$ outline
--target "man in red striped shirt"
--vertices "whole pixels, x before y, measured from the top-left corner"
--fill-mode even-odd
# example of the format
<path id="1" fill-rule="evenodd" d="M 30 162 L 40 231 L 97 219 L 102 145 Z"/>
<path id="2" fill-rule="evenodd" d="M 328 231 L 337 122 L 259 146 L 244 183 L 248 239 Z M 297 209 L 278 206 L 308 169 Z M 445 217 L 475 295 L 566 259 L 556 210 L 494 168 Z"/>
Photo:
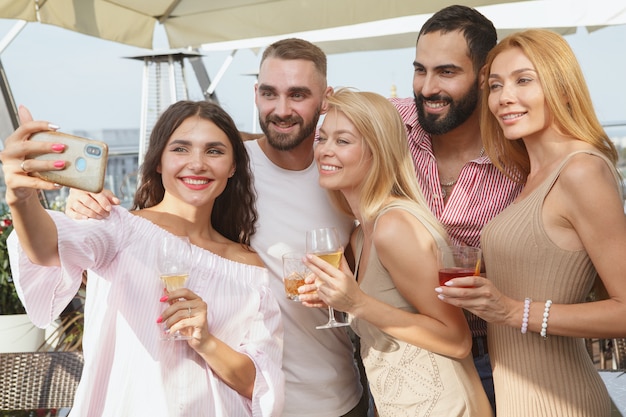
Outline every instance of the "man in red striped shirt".
<path id="1" fill-rule="evenodd" d="M 478 108 L 482 78 L 481 71 L 488 53 L 497 43 L 497 34 L 492 22 L 474 9 L 463 6 L 450 6 L 434 14 L 422 27 L 417 40 L 413 82 L 414 98 L 390 99 L 401 115 L 407 130 L 409 147 L 415 163 L 417 177 L 432 211 L 445 226 L 453 243 L 477 247 L 480 245 L 480 232 L 485 224 L 513 201 L 521 190 L 521 186 L 500 173 L 484 153 L 479 127 Z M 473 349 L 474 361 L 495 411 L 494 392 L 486 340 L 486 322 L 473 315 L 467 314 L 473 337 Z"/>

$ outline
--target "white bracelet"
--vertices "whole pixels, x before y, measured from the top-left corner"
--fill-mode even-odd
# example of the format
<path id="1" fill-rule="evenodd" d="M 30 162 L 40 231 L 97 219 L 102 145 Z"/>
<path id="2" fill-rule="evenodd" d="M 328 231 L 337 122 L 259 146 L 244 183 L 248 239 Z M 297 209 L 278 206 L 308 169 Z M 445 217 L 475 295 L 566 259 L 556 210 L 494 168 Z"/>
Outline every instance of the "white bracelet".
<path id="1" fill-rule="evenodd" d="M 524 306 L 522 322 L 521 331 L 522 334 L 526 334 L 528 329 L 529 314 L 530 306 L 530 305 L 532 301 L 531 299 L 527 297 L 524 301 Z"/>
<path id="2" fill-rule="evenodd" d="M 550 308 L 552 304 L 552 300 L 548 300 L 545 302 L 545 306 L 543 314 L 543 318 L 542 322 L 540 335 L 545 339 L 547 338 L 547 334 L 548 322 Z"/>

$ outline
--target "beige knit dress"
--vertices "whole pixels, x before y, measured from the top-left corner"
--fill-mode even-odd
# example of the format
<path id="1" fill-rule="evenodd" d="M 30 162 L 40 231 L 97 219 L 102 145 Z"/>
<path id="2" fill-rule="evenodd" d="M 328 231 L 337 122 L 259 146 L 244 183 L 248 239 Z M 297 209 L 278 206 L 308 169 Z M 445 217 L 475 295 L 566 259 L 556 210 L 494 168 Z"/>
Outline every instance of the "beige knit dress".
<path id="1" fill-rule="evenodd" d="M 361 353 L 369 385 L 378 413 L 378 417 L 492 417 L 492 410 L 473 362 L 471 355 L 459 360 L 440 355 L 399 340 L 387 334 L 365 321 L 351 317 L 351 326 L 361 339 Z M 388 272 L 379 260 L 374 246 L 372 244 L 365 274 L 359 277 L 360 287 L 364 292 L 394 307 L 416 313 L 416 309 L 398 292 Z M 391 209 L 403 209 L 414 215 L 430 230 L 428 225 L 415 211 L 398 201 L 382 210 L 379 215 Z M 356 238 L 357 266 L 363 246 L 363 235 L 361 229 Z M 446 241 L 433 230 L 430 231 L 440 246 Z M 420 288 L 416 287 L 414 291 L 423 291 L 434 292 L 434 288 Z"/>
<path id="2" fill-rule="evenodd" d="M 610 401 L 607 390 L 585 348 L 583 339 L 550 335 L 544 340 L 538 333 L 530 332 L 522 334 L 519 328 L 488 324 L 488 341 L 495 388 L 496 414 L 503 417 L 610 417 Z M 544 302 L 549 299 L 556 304 L 583 303 L 598 274 L 585 250 L 571 251 L 562 249 L 553 244 L 544 230 L 541 213 L 543 202 L 568 160 L 577 152 L 569 155 L 553 174 L 537 189 L 522 200 L 513 204 L 503 211 L 484 228 L 481 239 L 487 276 L 503 294 L 517 300 L 532 299 L 531 309 L 544 309 Z M 584 151 L 602 158 L 612 167 L 610 162 L 598 153 Z"/>

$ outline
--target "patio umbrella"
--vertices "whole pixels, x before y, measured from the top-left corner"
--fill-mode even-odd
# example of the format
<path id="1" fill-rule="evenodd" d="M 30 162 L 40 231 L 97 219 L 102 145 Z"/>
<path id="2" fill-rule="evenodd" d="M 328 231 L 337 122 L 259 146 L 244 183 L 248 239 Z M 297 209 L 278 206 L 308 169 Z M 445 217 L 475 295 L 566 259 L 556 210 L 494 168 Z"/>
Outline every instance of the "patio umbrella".
<path id="1" fill-rule="evenodd" d="M 492 21 L 497 30 L 499 40 L 512 32 L 528 28 L 543 28 L 550 29 L 564 35 L 575 33 L 579 27 L 584 27 L 590 32 L 607 26 L 626 24 L 626 3 L 613 0 L 534 0 L 536 1 L 500 2 L 473 6 Z M 389 18 L 381 17 L 372 21 L 338 27 L 299 31 L 289 35 L 309 40 L 319 46 L 328 54 L 361 51 L 392 49 L 414 47 L 416 40 L 416 34 L 433 12 L 421 14 L 407 15 Z M 217 41 L 200 45 L 201 52 L 264 48 L 283 36 L 265 36 L 254 38 L 237 39 L 226 41 Z"/>
<path id="2" fill-rule="evenodd" d="M 433 0 L 427 1 L 407 0 L 180 0 L 0 0 L 0 17 L 55 25 L 81 33 L 152 50 L 155 25 L 160 24 L 165 30 L 170 48 L 196 47 L 202 44 L 278 35 L 358 24 L 379 20 L 434 12 L 457 1 L 451 0 Z M 510 0 L 464 0 L 463 4 L 473 7 L 489 4 L 506 3 Z"/>

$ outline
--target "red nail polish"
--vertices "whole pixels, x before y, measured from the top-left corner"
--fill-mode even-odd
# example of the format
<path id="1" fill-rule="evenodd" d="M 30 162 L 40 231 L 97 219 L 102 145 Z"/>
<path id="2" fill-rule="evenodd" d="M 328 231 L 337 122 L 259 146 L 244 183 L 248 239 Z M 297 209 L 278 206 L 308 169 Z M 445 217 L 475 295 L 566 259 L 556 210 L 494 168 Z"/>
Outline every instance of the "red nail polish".
<path id="1" fill-rule="evenodd" d="M 159 316 L 156 321 L 156 323 L 161 324 L 163 321 L 162 317 L 160 316 Z"/>
<path id="2" fill-rule="evenodd" d="M 168 295 L 165 295 L 160 298 L 160 302 L 166 302 L 168 299 L 169 298 Z"/>
<path id="3" fill-rule="evenodd" d="M 52 150 L 55 151 L 63 151 L 65 149 L 65 145 L 60 143 L 56 143 L 52 145 Z"/>
<path id="4" fill-rule="evenodd" d="M 65 161 L 59 160 L 60 161 L 55 161 L 54 163 L 54 167 L 59 168 L 63 168 L 65 165 Z"/>

